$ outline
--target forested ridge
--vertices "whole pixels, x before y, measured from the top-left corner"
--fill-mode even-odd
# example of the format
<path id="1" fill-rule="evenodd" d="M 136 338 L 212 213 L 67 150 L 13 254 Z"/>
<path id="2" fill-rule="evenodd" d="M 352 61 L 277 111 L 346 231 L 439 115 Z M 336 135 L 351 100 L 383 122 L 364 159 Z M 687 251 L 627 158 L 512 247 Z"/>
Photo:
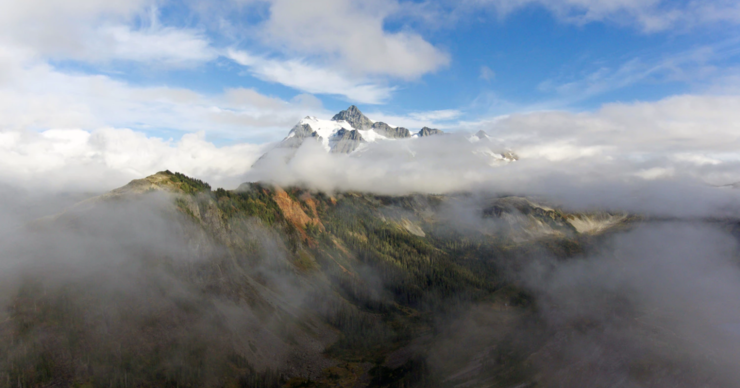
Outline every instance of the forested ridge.
<path id="1" fill-rule="evenodd" d="M 138 280 L 136 294 L 100 286 L 105 277 L 79 276 L 63 281 L 47 281 L 28 273 L 10 297 L 5 320 L 1 325 L 0 385 L 10 387 L 93 386 L 120 387 L 172 386 L 313 387 L 347 386 L 414 387 L 455 385 L 448 369 L 431 367 L 429 353 L 451 319 L 476 306 L 488 306 L 507 331 L 514 322 L 531 326 L 541 336 L 535 296 L 512 276 L 532 258 L 544 255 L 564 261 L 596 246 L 599 236 L 577 234 L 561 211 L 549 211 L 495 198 L 478 214 L 483 220 L 513 213 L 551 227 L 554 232 L 521 241 L 511 238 L 507 230 L 479 232 L 451 227 L 434 214 L 442 211 L 449 197 L 428 195 L 380 196 L 362 193 L 323 193 L 295 187 L 284 189 L 257 183 L 245 184 L 237 190 L 212 189 L 207 183 L 167 171 L 157 174 L 157 179 L 136 184 L 147 189 L 140 197 L 163 188 L 174 194 L 175 212 L 163 213 L 167 222 L 185 225 L 176 232 L 184 241 L 178 247 L 195 259 L 182 260 L 174 254 L 150 254 L 140 249 L 118 264 Z M 525 353 L 538 348 L 537 335 L 527 340 L 527 346 L 511 346 L 510 342 L 523 340 L 512 335 L 486 351 L 497 366 L 484 373 L 487 387 L 527 382 Z M 249 312 L 249 321 L 266 325 L 285 354 L 283 362 L 264 362 L 269 345 L 261 345 L 245 327 L 232 328 L 222 307 L 226 303 Z M 321 360 L 304 371 L 290 349 L 309 349 L 317 341 L 325 344 L 314 355 L 307 350 L 300 356 Z M 176 296 L 162 281 L 186 285 L 187 296 Z M 121 199 L 102 201 L 99 206 L 114 206 L 132 194 L 122 194 Z M 298 301 L 295 305 L 280 302 L 286 293 Z M 55 221 L 60 224 L 85 214 L 63 216 Z M 156 307 L 140 309 L 152 302 Z"/>

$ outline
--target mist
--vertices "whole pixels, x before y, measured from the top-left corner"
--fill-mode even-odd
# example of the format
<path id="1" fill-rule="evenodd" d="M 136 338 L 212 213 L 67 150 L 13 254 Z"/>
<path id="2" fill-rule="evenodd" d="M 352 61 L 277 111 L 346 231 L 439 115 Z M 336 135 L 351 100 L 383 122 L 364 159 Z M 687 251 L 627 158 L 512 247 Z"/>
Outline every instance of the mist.
<path id="1" fill-rule="evenodd" d="M 246 218 L 234 221 L 243 232 L 243 244 L 253 244 L 257 249 L 238 256 L 219 240 L 215 239 L 175 206 L 175 196 L 162 192 L 108 199 L 92 198 L 71 206 L 67 196 L 42 195 L 29 199 L 17 194 L 23 190 L 5 190 L 0 230 L 0 339 L 4 352 L 0 360 L 4 386 L 27 386 L 30 381 L 60 384 L 75 378 L 87 379 L 97 385 L 136 386 L 156 381 L 190 381 L 202 386 L 217 386 L 229 381 L 269 387 L 284 381 L 283 375 L 315 377 L 321 369 L 333 365 L 319 353 L 337 337 L 309 308 L 308 295 L 325 293 L 292 276 L 285 241 L 261 223 Z M 52 211 L 50 216 L 41 217 L 38 213 Z M 232 363 L 237 369 L 223 369 Z"/>
<path id="2" fill-rule="evenodd" d="M 740 257 L 737 240 L 725 232 L 720 225 L 675 222 L 643 225 L 608 242 L 608 247 L 603 254 L 586 257 L 554 267 L 551 271 L 533 268 L 524 280 L 540 294 L 541 311 L 548 325 L 566 330 L 570 335 L 568 347 L 553 343 L 552 352 L 540 358 L 543 370 L 559 370 L 552 378 L 562 384 L 598 386 L 664 386 L 687 387 L 706 385 L 715 386 L 736 386 L 739 376 L 735 366 L 740 360 L 740 336 L 737 331 L 740 307 L 735 296 L 740 290 Z M 638 364 L 643 362 L 667 370 L 677 367 L 681 372 L 642 381 Z"/>
<path id="3" fill-rule="evenodd" d="M 10 334 L 19 328 L 2 325 L 5 366 L 28 366 L 27 354 L 52 354 L 51 349 L 72 348 L 62 355 L 46 381 L 85 373 L 112 385 L 134 386 L 166 377 L 211 386 L 246 378 L 279 387 L 287 376 L 319 378 L 323 370 L 340 364 L 330 357 L 357 346 L 371 350 L 374 341 L 405 338 L 403 329 L 378 317 L 396 305 L 389 269 L 349 253 L 341 243 L 321 253 L 321 262 L 305 258 L 313 243 L 294 228 L 285 230 L 255 218 L 220 220 L 213 197 L 195 195 L 184 211 L 175 204 L 178 197 L 162 193 L 112 200 L 89 199 L 134 179 L 167 167 L 231 189 L 244 182 L 262 182 L 336 200 L 349 193 L 398 197 L 414 206 L 382 205 L 382 219 L 425 241 L 502 241 L 522 248 L 517 254 L 487 257 L 488 251 L 474 251 L 474 259 L 494 265 L 504 291 L 496 290 L 485 303 L 456 297 L 441 301 L 429 314 L 428 332 L 374 365 L 366 359 L 364 368 L 398 368 L 421 359 L 441 386 L 474 383 L 527 381 L 545 386 L 666 387 L 737 386 L 740 339 L 740 275 L 737 226 L 740 215 L 740 190 L 722 186 L 740 180 L 740 166 L 734 158 L 712 159 L 727 150 L 721 139 L 663 141 L 652 138 L 623 141 L 603 130 L 587 144 L 570 139 L 584 135 L 585 122 L 612 120 L 605 110 L 589 117 L 562 115 L 553 121 L 561 129 L 573 124 L 579 131 L 565 130 L 537 138 L 530 132 L 547 133 L 553 125 L 540 122 L 552 114 L 513 117 L 493 124 L 479 123 L 493 138 L 474 142 L 465 131 L 425 138 L 364 144 L 355 154 L 330 154 L 310 140 L 297 149 L 282 149 L 267 145 L 238 145 L 223 150 L 196 136 L 175 144 L 137 137 L 135 144 L 149 144 L 148 157 L 132 168 L 127 167 L 128 154 L 118 155 L 88 139 L 55 156 L 56 163 L 33 165 L 34 151 L 5 165 L 31 164 L 25 171 L 9 169 L 0 176 L 0 321 L 32 321 L 59 316 L 60 326 L 30 326 L 23 341 Z M 592 236 L 573 236 L 572 231 L 539 224 L 510 205 L 500 217 L 490 206 L 525 198 L 531 206 L 586 215 L 600 214 L 632 216 L 625 227 Z M 585 249 L 559 255 L 546 244 L 553 238 L 572 239 Z M 347 208 L 348 224 L 371 214 Z M 501 152 L 517 152 L 519 161 L 502 160 Z M 35 138 L 29 147 L 60 141 Z M 211 235 L 201 226 L 210 222 L 218 226 Z M 6 367 L 8 379 L 25 374 Z M 80 363 L 78 354 L 100 359 Z M 519 136 L 503 135 L 514 127 Z M 94 151 L 97 157 L 77 158 Z M 93 137 L 115 136 L 111 131 Z"/>
<path id="4" fill-rule="evenodd" d="M 297 151 L 277 148 L 271 151 L 244 176 L 247 180 L 272 182 L 284 186 L 298 185 L 326 192 L 356 191 L 392 195 L 416 193 L 446 194 L 464 191 L 538 197 L 562 207 L 580 211 L 621 211 L 667 217 L 738 216 L 739 190 L 720 188 L 704 179 L 708 175 L 740 171 L 740 166 L 735 161 L 712 166 L 678 162 L 666 158 L 634 159 L 626 150 L 623 156 L 597 155 L 578 155 L 561 161 L 535 155 L 512 162 L 502 161 L 490 155 L 506 149 L 493 144 L 470 143 L 467 135 L 461 133 L 406 141 L 392 141 L 371 144 L 351 155 L 328 154 L 317 144 L 307 141 Z M 725 182 L 729 183 L 740 176 L 728 175 Z"/>

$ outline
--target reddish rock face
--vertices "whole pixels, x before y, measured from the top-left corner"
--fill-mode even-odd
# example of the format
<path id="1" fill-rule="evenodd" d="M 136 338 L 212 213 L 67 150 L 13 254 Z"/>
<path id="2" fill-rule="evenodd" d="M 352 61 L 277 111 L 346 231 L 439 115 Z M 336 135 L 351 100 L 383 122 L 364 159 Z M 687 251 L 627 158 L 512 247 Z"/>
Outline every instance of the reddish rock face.
<path id="1" fill-rule="evenodd" d="M 287 192 L 280 188 L 275 188 L 274 200 L 282 212 L 285 218 L 300 230 L 301 234 L 305 236 L 305 228 L 307 224 L 317 225 L 323 232 L 324 227 L 317 215 L 316 202 L 311 198 L 307 198 L 305 201 L 315 216 L 310 217 L 306 214 L 299 203 L 291 199 Z"/>

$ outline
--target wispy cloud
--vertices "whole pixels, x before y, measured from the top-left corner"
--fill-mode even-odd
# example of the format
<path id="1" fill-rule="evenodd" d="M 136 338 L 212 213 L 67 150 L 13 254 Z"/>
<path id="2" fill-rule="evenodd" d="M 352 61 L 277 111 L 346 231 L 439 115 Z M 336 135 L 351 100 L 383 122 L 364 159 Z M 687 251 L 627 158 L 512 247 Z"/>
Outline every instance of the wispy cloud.
<path id="1" fill-rule="evenodd" d="M 86 43 L 89 47 L 77 58 L 95 62 L 100 61 L 122 60 L 138 62 L 168 67 L 186 67 L 205 63 L 218 58 L 218 51 L 211 44 L 203 32 L 195 30 L 169 27 L 157 27 L 134 30 L 126 25 L 105 25 L 92 32 L 96 38 L 90 40 Z"/>
<path id="2" fill-rule="evenodd" d="M 596 69 L 575 74 L 567 74 L 543 81 L 538 87 L 541 92 L 558 94 L 560 99 L 557 103 L 561 106 L 580 101 L 603 94 L 635 85 L 646 83 L 660 83 L 679 82 L 690 85 L 707 83 L 713 85 L 712 78 L 727 76 L 726 72 L 718 70 L 717 64 L 740 55 L 739 42 L 736 38 L 710 45 L 706 45 L 684 51 L 655 58 L 655 56 L 636 56 L 624 62 L 613 65 L 600 64 Z"/>
<path id="3" fill-rule="evenodd" d="M 413 131 L 420 129 L 425 126 L 443 129 L 454 127 L 457 124 L 456 119 L 463 115 L 462 111 L 452 109 L 450 110 L 444 110 L 422 111 L 411 112 L 403 115 L 382 113 L 382 111 L 370 111 L 366 114 L 373 120 L 388 123 L 389 125 L 405 127 Z"/>
<path id="4" fill-rule="evenodd" d="M 672 29 L 684 29 L 723 22 L 734 24 L 740 24 L 740 4 L 732 0 L 694 1 L 648 0 L 641 1 L 627 0 L 475 0 L 462 3 L 462 7 L 492 7 L 502 17 L 528 6 L 540 6 L 548 9 L 558 18 L 569 23 L 582 24 L 607 21 L 625 25 L 633 25 L 645 32 L 654 32 Z"/>
<path id="5" fill-rule="evenodd" d="M 495 73 L 490 67 L 486 66 L 482 66 L 481 65 L 479 78 L 486 81 L 491 81 L 495 79 Z"/>
<path id="6" fill-rule="evenodd" d="M 287 48 L 293 52 L 308 56 L 319 56 L 329 59 L 345 72 L 362 75 L 383 76 L 405 79 L 414 79 L 449 65 L 449 54 L 434 46 L 417 33 L 407 29 L 393 32 L 385 30 L 384 23 L 403 9 L 398 0 L 326 0 L 313 1 L 295 0 L 270 0 L 270 17 L 264 24 L 262 35 L 267 41 Z"/>
<path id="7" fill-rule="evenodd" d="M 101 1 L 39 2 L 32 0 L 27 2 L 9 1 L 0 5 L 0 41 L 6 46 L 29 50 L 39 57 L 95 63 L 118 61 L 132 61 L 160 67 L 188 67 L 208 62 L 218 57 L 218 52 L 212 45 L 205 32 L 195 29 L 160 25 L 158 18 L 158 13 L 152 2 L 145 0 L 126 2 L 113 1 L 107 2 Z"/>
<path id="8" fill-rule="evenodd" d="M 59 71 L 44 62 L 31 59 L 21 60 L 19 52 L 5 52 L 0 48 L 0 67 L 6 77 L 0 77 L 0 131 L 25 129 L 42 130 L 53 128 L 76 128 L 91 130 L 103 127 L 123 127 L 155 131 L 168 130 L 180 133 L 208 130 L 210 135 L 261 142 L 278 140 L 302 117 L 308 114 L 324 114 L 321 102 L 313 96 L 300 95 L 288 100 L 262 94 L 253 89 L 235 88 L 225 90 L 223 94 L 204 94 L 186 88 L 137 86 L 102 75 L 71 74 Z"/>
<path id="9" fill-rule="evenodd" d="M 380 104 L 390 98 L 395 88 L 386 86 L 363 77 L 354 77 L 344 74 L 339 70 L 311 65 L 299 59 L 279 60 L 269 59 L 252 55 L 244 51 L 229 49 L 225 55 L 237 63 L 246 67 L 251 75 L 266 81 L 279 83 L 306 92 L 316 94 L 326 94 L 343 96 L 352 101 L 369 104 Z"/>

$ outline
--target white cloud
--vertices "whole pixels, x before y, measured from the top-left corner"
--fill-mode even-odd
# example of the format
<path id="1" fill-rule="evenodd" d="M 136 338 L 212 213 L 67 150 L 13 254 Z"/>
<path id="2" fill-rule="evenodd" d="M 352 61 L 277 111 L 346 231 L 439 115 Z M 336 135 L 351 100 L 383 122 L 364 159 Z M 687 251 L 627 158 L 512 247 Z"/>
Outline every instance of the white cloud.
<path id="1" fill-rule="evenodd" d="M 449 109 L 447 110 L 439 110 L 419 112 L 413 112 L 409 114 L 410 117 L 420 121 L 447 121 L 455 119 L 462 115 L 462 111 Z"/>
<path id="2" fill-rule="evenodd" d="M 97 37 L 88 43 L 90 47 L 78 58 L 93 61 L 127 60 L 172 67 L 191 66 L 211 61 L 218 56 L 217 50 L 211 47 L 210 43 L 203 33 L 195 30 L 181 29 L 169 27 L 158 27 L 134 30 L 125 25 L 105 25 L 92 32 Z"/>
<path id="3" fill-rule="evenodd" d="M 407 30 L 388 32 L 384 27 L 385 20 L 401 10 L 397 0 L 318 0 L 314 1 L 292 0 L 270 0 L 270 16 L 264 26 L 263 35 L 268 42 L 303 55 L 319 55 L 327 57 L 341 65 L 345 71 L 361 75 L 376 75 L 398 77 L 405 79 L 412 79 L 446 66 L 449 62 L 449 56 L 425 40 L 418 34 Z"/>
<path id="4" fill-rule="evenodd" d="M 363 77 L 350 77 L 337 70 L 313 66 L 296 59 L 283 61 L 273 60 L 251 55 L 246 52 L 232 49 L 227 51 L 227 56 L 239 64 L 248 68 L 251 75 L 266 81 L 279 83 L 305 92 L 317 94 L 329 94 L 343 96 L 352 101 L 370 104 L 379 104 L 390 98 L 394 88 L 381 85 Z"/>
<path id="5" fill-rule="evenodd" d="M 212 31 L 226 42 L 245 41 L 253 46 L 260 42 L 264 51 L 288 59 L 280 60 L 257 57 L 244 61 L 248 54 L 241 52 L 230 57 L 249 67 L 249 74 L 266 81 L 279 83 L 309 93 L 340 95 L 355 102 L 377 104 L 387 101 L 396 87 L 388 86 L 389 79 L 413 79 L 443 67 L 449 62 L 448 56 L 416 34 L 407 30 L 386 32 L 383 22 L 401 10 L 396 0 L 371 1 L 325 0 L 321 3 L 290 0 L 269 0 L 270 11 L 267 20 L 257 25 L 243 24 L 241 20 L 236 22 L 236 29 L 213 25 Z M 225 53 L 217 48 L 205 30 L 160 24 L 156 6 L 165 4 L 155 0 L 111 1 L 92 0 L 46 1 L 31 0 L 26 2 L 11 0 L 0 5 L 0 45 L 7 49 L 24 50 L 40 60 L 56 59 L 81 61 L 90 64 L 107 66 L 114 70 L 120 61 L 134 62 L 148 66 L 173 68 L 197 66 L 214 60 Z M 234 10 L 233 5 L 227 2 L 216 8 Z M 240 38 L 236 30 L 246 36 Z M 212 17 L 204 14 L 203 19 Z"/>
<path id="6" fill-rule="evenodd" d="M 167 169 L 206 179 L 211 183 L 233 188 L 242 182 L 242 177 L 262 153 L 264 146 L 248 144 L 238 144 L 219 148 L 204 139 L 204 133 L 184 135 L 179 141 L 165 140 L 127 129 L 104 128 L 90 132 L 78 129 L 54 129 L 41 132 L 15 131 L 0 132 L 0 181 L 33 189 L 89 191 L 109 190 L 122 185 L 133 179 L 137 179 Z"/>
<path id="7" fill-rule="evenodd" d="M 459 118 L 464 113 L 458 110 L 436 110 L 432 111 L 422 111 L 412 112 L 405 115 L 396 115 L 388 114 L 378 111 L 373 111 L 367 112 L 367 116 L 374 121 L 384 122 L 390 125 L 404 127 L 411 130 L 412 132 L 426 126 L 441 129 L 448 128 L 455 125 L 455 119 Z"/>
<path id="8" fill-rule="evenodd" d="M 469 130 L 485 129 L 494 139 L 492 143 L 471 142 L 463 135 L 436 136 L 408 141 L 376 142 L 354 155 L 332 155 L 307 143 L 286 166 L 282 157 L 268 158 L 262 168 L 253 171 L 250 167 L 266 148 L 258 145 L 240 144 L 230 147 L 218 147 L 205 139 L 203 133 L 185 135 L 179 140 L 165 140 L 127 129 L 51 129 L 39 133 L 18 129 L 0 130 L 0 180 L 31 187 L 45 185 L 57 188 L 107 189 L 163 169 L 177 170 L 219 185 L 231 187 L 250 179 L 272 180 L 284 184 L 304 183 L 325 190 L 360 190 L 386 193 L 445 192 L 483 188 L 487 190 L 547 196 L 577 206 L 643 206 L 633 200 L 619 202 L 626 196 L 645 195 L 652 205 L 639 209 L 650 209 L 657 204 L 670 211 L 676 211 L 664 198 L 675 190 L 686 190 L 702 201 L 716 194 L 701 182 L 719 185 L 740 181 L 740 110 L 740 97 L 686 95 L 655 102 L 604 105 L 599 111 L 577 114 L 565 112 L 537 112 L 500 117 L 490 123 L 463 123 Z M 223 111 L 236 110 L 243 105 L 276 110 L 285 103 L 246 89 L 232 89 L 221 97 Z M 505 165 L 492 163 L 490 152 L 479 152 L 484 145 L 494 153 L 510 148 L 522 157 L 518 162 Z M 700 213 L 708 209 L 689 206 L 680 211 Z M 185 101 L 199 96 L 179 96 Z M 148 92 L 161 97 L 164 91 Z"/>
<path id="9" fill-rule="evenodd" d="M 611 21 L 623 24 L 634 24 L 644 31 L 649 32 L 660 31 L 672 28 L 688 28 L 698 25 L 709 25 L 719 22 L 740 23 L 740 4 L 733 0 L 697 1 L 679 2 L 668 0 L 474 0 L 464 4 L 478 6 L 493 6 L 499 14 L 504 16 L 527 6 L 538 5 L 547 8 L 563 21 L 580 24 L 600 21 Z"/>
<path id="10" fill-rule="evenodd" d="M 28 50 L 41 58 L 69 59 L 90 62 L 106 62 L 118 60 L 142 62 L 159 66 L 172 66 L 179 67 L 196 65 L 215 59 L 218 55 L 203 32 L 191 29 L 160 26 L 157 19 L 156 2 L 150 0 L 116 1 L 77 0 L 65 1 L 14 1 L 0 3 L 0 44 Z M 137 20 L 141 27 L 131 28 Z"/>
<path id="11" fill-rule="evenodd" d="M 672 97 L 656 102 L 625 103 L 606 104 L 596 112 L 578 114 L 554 111 L 511 115 L 488 123 L 462 123 L 463 127 L 473 130 L 481 128 L 523 157 L 555 161 L 590 161 L 594 166 L 604 163 L 616 164 L 615 171 L 628 175 L 638 173 L 647 177 L 658 171 L 662 172 L 674 170 L 713 184 L 721 184 L 740 180 L 740 172 L 731 170 L 740 160 L 737 151 L 740 147 L 740 109 L 740 96 L 713 96 L 685 95 Z"/>
<path id="12" fill-rule="evenodd" d="M 656 102 L 645 102 L 629 104 L 618 103 L 605 105 L 595 113 L 540 112 L 512 115 L 493 124 L 489 130 L 497 136 L 521 146 L 567 140 L 582 147 L 599 146 L 624 152 L 662 154 L 682 152 L 730 152 L 740 146 L 740 113 L 737 109 L 740 103 L 740 96 L 700 96 L 686 95 L 672 97 Z"/>
<path id="13" fill-rule="evenodd" d="M 281 139 L 298 120 L 308 114 L 319 115 L 325 113 L 319 100 L 311 96 L 298 96 L 290 101 L 260 94 L 255 90 L 238 88 L 226 90 L 223 95 L 210 95 L 198 93 L 188 89 L 167 87 L 143 87 L 135 86 L 100 75 L 67 74 L 56 70 L 47 64 L 29 59 L 23 60 L 22 52 L 4 50 L 0 47 L 0 67 L 6 77 L 0 77 L 0 129 L 26 129 L 43 130 L 51 128 L 80 128 L 88 130 L 109 126 L 145 129 L 171 129 L 176 131 L 191 132 L 206 130 L 209 134 L 235 139 L 248 139 L 257 143 Z"/>
<path id="14" fill-rule="evenodd" d="M 286 166 L 282 154 L 250 173 L 252 178 L 271 180 L 284 184 L 308 184 L 326 190 L 361 190 L 387 193 L 432 192 L 449 192 L 483 187 L 513 193 L 524 193 L 548 196 L 574 195 L 578 188 L 584 189 L 577 197 L 587 199 L 584 203 L 619 203 L 619 196 L 632 195 L 654 183 L 659 185 L 651 188 L 652 200 L 659 202 L 672 185 L 688 185 L 702 192 L 706 184 L 719 185 L 740 181 L 740 109 L 740 96 L 687 96 L 671 97 L 662 101 L 627 104 L 607 104 L 597 111 L 577 114 L 565 112 L 536 112 L 500 117 L 489 123 L 462 124 L 471 130 L 484 129 L 493 139 L 491 143 L 471 142 L 461 134 L 423 138 L 416 141 L 399 141 L 374 143 L 353 155 L 328 155 L 319 148 L 306 144 Z M 492 153 L 511 149 L 521 157 L 519 161 L 507 165 L 491 163 L 490 152 L 478 152 L 484 144 Z M 371 114 L 372 118 L 398 124 Z"/>
<path id="15" fill-rule="evenodd" d="M 546 93 L 553 93 L 559 95 L 555 101 L 551 101 L 550 105 L 563 106 L 598 95 L 643 83 L 664 83 L 679 82 L 691 85 L 698 89 L 710 89 L 715 92 L 722 90 L 729 92 L 737 91 L 731 79 L 736 76 L 732 69 L 724 69 L 719 64 L 738 56 L 735 39 L 730 39 L 680 52 L 666 55 L 656 58 L 648 56 L 634 57 L 622 63 L 610 64 L 600 61 L 594 70 L 582 69 L 576 74 L 567 73 L 544 81 L 538 86 L 539 90 Z M 721 79 L 721 86 L 717 83 Z"/>

